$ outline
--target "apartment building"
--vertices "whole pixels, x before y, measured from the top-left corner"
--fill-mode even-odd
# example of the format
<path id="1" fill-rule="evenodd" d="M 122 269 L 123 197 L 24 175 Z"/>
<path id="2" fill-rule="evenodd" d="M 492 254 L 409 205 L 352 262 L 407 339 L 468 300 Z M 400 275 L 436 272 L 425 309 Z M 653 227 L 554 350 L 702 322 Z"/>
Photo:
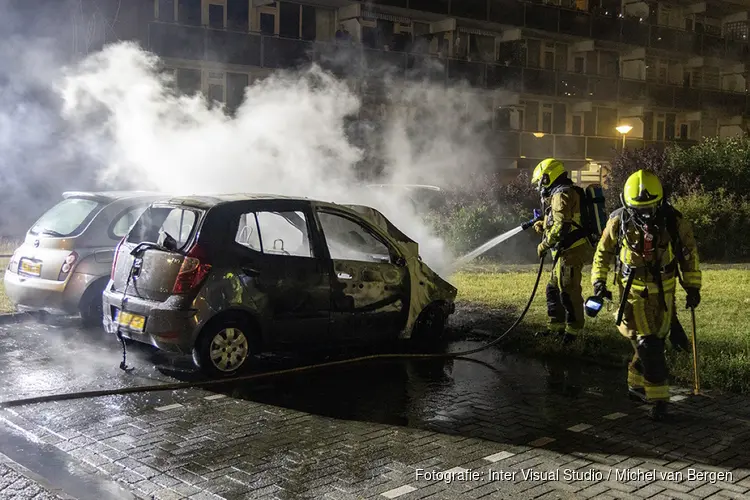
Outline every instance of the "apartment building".
<path id="1" fill-rule="evenodd" d="M 231 109 L 237 106 L 248 82 L 271 71 L 313 61 L 330 62 L 331 46 L 344 46 L 367 66 L 386 62 L 399 77 L 408 78 L 427 61 L 438 61 L 428 75 L 431 80 L 447 84 L 465 79 L 488 104 L 489 145 L 498 159 L 498 169 L 511 173 L 532 167 L 541 159 L 552 155 L 566 161 L 570 168 L 598 177 L 620 147 L 664 146 L 672 142 L 690 144 L 705 136 L 743 134 L 748 127 L 748 16 L 750 0 L 709 1 L 559 0 L 535 1 L 501 0 L 306 0 L 302 2 L 262 0 L 132 0 L 125 4 L 108 0 L 110 13 L 120 7 L 100 42 L 133 37 L 160 56 L 176 74 L 180 87 L 187 91 L 199 90 Z M 365 84 L 360 88 L 367 96 L 361 119 L 378 120 L 391 111 L 379 104 L 377 86 Z M 353 65 L 348 59 L 348 76 Z"/>

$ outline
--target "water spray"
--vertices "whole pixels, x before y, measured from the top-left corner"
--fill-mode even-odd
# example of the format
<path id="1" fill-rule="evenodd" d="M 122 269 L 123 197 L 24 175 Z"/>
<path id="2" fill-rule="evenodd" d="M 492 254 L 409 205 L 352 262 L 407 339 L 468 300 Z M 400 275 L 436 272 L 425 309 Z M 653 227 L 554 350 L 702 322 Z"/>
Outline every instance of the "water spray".
<path id="1" fill-rule="evenodd" d="M 532 219 L 517 227 L 497 236 L 456 260 L 453 265 L 454 270 L 464 265 L 514 236 L 526 230 L 531 227 L 537 222 L 543 219 L 543 215 L 540 209 L 534 209 Z"/>

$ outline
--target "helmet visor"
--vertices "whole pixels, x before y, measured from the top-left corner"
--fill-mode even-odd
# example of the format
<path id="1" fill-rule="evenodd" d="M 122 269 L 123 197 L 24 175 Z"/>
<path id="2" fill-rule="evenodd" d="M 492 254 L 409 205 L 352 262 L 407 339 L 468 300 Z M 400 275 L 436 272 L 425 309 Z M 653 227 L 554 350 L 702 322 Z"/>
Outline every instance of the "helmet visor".
<path id="1" fill-rule="evenodd" d="M 657 214 L 658 210 L 658 206 L 654 205 L 644 207 L 630 207 L 629 209 L 634 216 L 639 219 L 644 220 L 651 220 L 655 218 Z"/>

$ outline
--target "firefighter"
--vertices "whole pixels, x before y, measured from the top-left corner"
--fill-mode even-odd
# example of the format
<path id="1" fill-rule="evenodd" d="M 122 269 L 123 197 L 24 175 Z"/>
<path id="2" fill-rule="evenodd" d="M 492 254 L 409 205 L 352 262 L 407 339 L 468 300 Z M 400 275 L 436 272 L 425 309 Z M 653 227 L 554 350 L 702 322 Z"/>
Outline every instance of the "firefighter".
<path id="1" fill-rule="evenodd" d="M 574 341 L 581 332 L 585 322 L 581 283 L 583 265 L 591 259 L 593 248 L 588 239 L 588 233 L 582 228 L 581 213 L 582 202 L 580 194 L 575 190 L 563 163 L 553 158 L 547 158 L 537 165 L 532 176 L 532 184 L 536 185 L 542 197 L 544 210 L 544 220 L 535 224 L 535 230 L 544 236 L 537 253 L 540 258 L 551 250 L 555 262 L 546 291 L 548 322 L 547 330 L 537 334 L 542 336 L 555 335 L 562 335 L 564 345 Z"/>
<path id="2" fill-rule="evenodd" d="M 622 196 L 623 207 L 612 213 L 595 252 L 592 271 L 592 283 L 596 295 L 606 291 L 607 278 L 612 260 L 616 259 L 615 280 L 620 291 L 621 303 L 617 314 L 619 331 L 631 341 L 635 352 L 628 369 L 628 386 L 630 396 L 652 404 L 650 414 L 655 421 L 668 417 L 667 402 L 669 398 L 668 373 L 665 356 L 665 338 L 675 327 L 675 293 L 678 277 L 687 294 L 686 308 L 695 308 L 700 304 L 701 274 L 696 244 L 690 224 L 665 200 L 661 183 L 655 174 L 642 170 L 635 173 L 626 180 Z"/>

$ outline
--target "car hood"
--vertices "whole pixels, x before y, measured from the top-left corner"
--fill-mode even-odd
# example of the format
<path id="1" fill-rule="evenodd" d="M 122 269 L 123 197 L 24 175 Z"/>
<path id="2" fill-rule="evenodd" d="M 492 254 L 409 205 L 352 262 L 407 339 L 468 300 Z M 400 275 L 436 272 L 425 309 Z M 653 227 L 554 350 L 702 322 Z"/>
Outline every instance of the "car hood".
<path id="1" fill-rule="evenodd" d="M 405 335 L 409 336 L 418 316 L 424 308 L 436 301 L 453 302 L 457 294 L 457 289 L 440 276 L 424 263 L 419 255 L 419 245 L 393 225 L 384 215 L 374 208 L 358 205 L 348 205 L 346 206 L 390 236 L 391 240 L 396 244 L 406 259 L 412 283 L 409 319 L 405 331 Z"/>

